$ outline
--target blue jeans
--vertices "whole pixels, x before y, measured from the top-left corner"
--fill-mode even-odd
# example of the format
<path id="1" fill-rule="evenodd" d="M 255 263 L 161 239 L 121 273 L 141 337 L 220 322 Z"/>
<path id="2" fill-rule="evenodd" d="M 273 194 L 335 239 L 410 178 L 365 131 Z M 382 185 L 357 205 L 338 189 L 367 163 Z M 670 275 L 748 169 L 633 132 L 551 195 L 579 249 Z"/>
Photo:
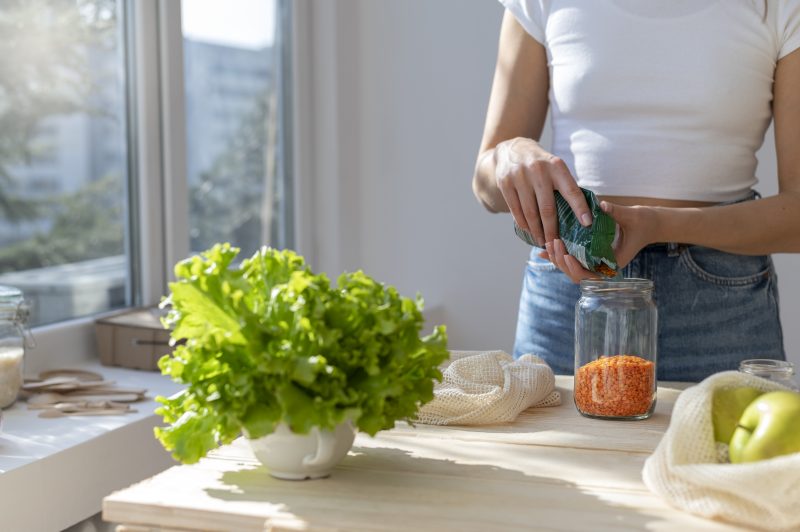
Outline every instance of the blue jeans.
<path id="1" fill-rule="evenodd" d="M 654 244 L 643 249 L 623 271 L 624 276 L 654 280 L 654 296 L 658 309 L 657 376 L 660 380 L 683 381 L 699 381 L 718 371 L 737 369 L 740 361 L 749 358 L 785 359 L 778 304 L 777 279 L 771 257 L 736 255 L 700 246 L 669 244 Z M 514 357 L 533 352 L 545 359 L 557 374 L 572 374 L 574 369 L 574 319 L 575 305 L 580 296 L 580 288 L 548 261 L 537 256 L 541 249 L 533 248 L 524 276 L 515 341 Z"/>

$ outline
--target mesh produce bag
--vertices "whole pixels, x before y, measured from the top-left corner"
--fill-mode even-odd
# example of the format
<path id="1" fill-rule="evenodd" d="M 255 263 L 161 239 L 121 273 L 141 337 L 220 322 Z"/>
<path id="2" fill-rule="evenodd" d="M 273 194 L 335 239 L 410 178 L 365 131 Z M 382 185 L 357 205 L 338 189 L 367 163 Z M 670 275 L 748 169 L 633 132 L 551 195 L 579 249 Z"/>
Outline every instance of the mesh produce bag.
<path id="1" fill-rule="evenodd" d="M 755 376 L 734 371 L 727 371 L 710 376 L 699 384 L 682 392 L 675 404 L 669 427 L 653 454 L 646 460 L 642 477 L 650 490 L 661 496 L 672 506 L 703 517 L 718 518 L 744 525 L 772 530 L 786 530 L 800 527 L 800 452 L 757 462 L 735 464 L 725 463 L 717 447 L 727 447 L 714 441 L 711 409 L 714 389 L 750 386 L 765 391 L 785 389 L 782 385 Z"/>
<path id="2" fill-rule="evenodd" d="M 616 233 L 617 226 L 615 221 L 601 210 L 599 201 L 593 192 L 582 188 L 582 192 L 591 211 L 593 219 L 592 227 L 584 227 L 577 219 L 572 209 L 559 192 L 555 192 L 559 232 L 559 237 L 564 243 L 568 253 L 577 259 L 584 268 L 607 277 L 612 277 L 616 275 L 617 265 L 612 246 Z M 515 221 L 514 226 L 516 234 L 529 245 L 536 246 L 535 239 L 525 230 L 520 228 Z"/>
<path id="3" fill-rule="evenodd" d="M 438 425 L 473 425 L 492 424 L 513 421 L 519 413 L 531 407 L 560 405 L 560 393 L 555 390 L 555 379 L 552 369 L 540 358 L 533 355 L 525 355 L 515 360 L 508 354 L 502 351 L 452 351 L 449 365 L 443 369 L 443 380 L 434 387 L 434 399 L 421 407 L 416 418 L 419 423 Z"/>

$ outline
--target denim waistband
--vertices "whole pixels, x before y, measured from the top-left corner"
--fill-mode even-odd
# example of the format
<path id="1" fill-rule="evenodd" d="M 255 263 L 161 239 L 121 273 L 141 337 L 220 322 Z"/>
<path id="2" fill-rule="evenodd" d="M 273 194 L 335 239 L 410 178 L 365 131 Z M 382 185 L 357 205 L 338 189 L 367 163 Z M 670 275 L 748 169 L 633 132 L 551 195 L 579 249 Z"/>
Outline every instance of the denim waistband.
<path id="1" fill-rule="evenodd" d="M 681 251 L 686 248 L 694 244 L 688 244 L 676 242 L 660 242 L 647 245 L 641 251 L 666 251 L 669 256 L 675 256 L 680 255 Z M 741 203 L 761 198 L 761 194 L 755 190 L 751 190 L 745 198 L 718 203 L 712 206 L 723 206 Z"/>

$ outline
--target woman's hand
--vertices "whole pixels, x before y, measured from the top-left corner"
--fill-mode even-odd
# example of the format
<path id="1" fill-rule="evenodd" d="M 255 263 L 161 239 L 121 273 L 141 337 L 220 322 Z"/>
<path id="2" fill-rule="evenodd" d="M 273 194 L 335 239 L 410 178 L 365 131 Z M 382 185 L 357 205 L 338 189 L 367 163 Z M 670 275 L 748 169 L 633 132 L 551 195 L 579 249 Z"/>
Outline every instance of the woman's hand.
<path id="1" fill-rule="evenodd" d="M 604 201 L 601 204 L 601 209 L 618 223 L 618 234 L 614 244 L 614 251 L 617 262 L 618 269 L 621 269 L 629 263 L 643 247 L 657 240 L 658 221 L 657 208 L 642 206 L 624 206 Z M 573 257 L 569 255 L 563 242 L 557 238 L 554 242 L 546 244 L 546 252 L 540 253 L 541 257 L 550 260 L 576 283 L 583 279 L 590 278 L 599 278 L 599 275 L 586 269 Z"/>
<path id="2" fill-rule="evenodd" d="M 658 207 L 638 206 L 625 206 L 605 201 L 601 201 L 601 209 L 618 223 L 618 234 L 613 247 L 619 270 L 629 264 L 638 253 L 646 246 L 657 241 L 658 227 Z"/>
<path id="3" fill-rule="evenodd" d="M 517 225 L 531 234 L 539 246 L 551 243 L 558 237 L 558 225 L 556 204 L 554 191 L 558 191 L 568 203 L 584 226 L 590 226 L 592 222 L 591 212 L 580 189 L 563 161 L 559 158 L 547 152 L 534 140 L 520 137 L 498 143 L 494 150 L 495 176 L 496 183 Z"/>

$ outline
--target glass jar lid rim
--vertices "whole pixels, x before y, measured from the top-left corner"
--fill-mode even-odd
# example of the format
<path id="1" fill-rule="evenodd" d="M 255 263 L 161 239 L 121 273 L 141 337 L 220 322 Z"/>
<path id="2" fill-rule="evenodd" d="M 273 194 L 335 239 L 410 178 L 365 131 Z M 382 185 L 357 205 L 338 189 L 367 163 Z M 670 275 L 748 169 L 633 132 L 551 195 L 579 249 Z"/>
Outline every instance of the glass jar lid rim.
<path id="1" fill-rule="evenodd" d="M 793 369 L 793 364 L 790 362 L 785 360 L 769 359 L 749 359 L 740 362 L 740 368 L 743 368 L 755 370 L 782 370 Z"/>
<path id="2" fill-rule="evenodd" d="M 15 287 L 7 285 L 0 285 L 0 299 L 22 298 L 22 294 L 21 290 Z"/>
<path id="3" fill-rule="evenodd" d="M 652 280 L 640 278 L 624 278 L 620 279 L 587 279 L 581 280 L 580 285 L 582 291 L 641 291 L 652 290 L 654 285 Z"/>
<path id="4" fill-rule="evenodd" d="M 0 285 L 0 320 L 11 321 L 19 323 L 25 323 L 28 318 L 29 310 L 25 303 L 21 290 L 15 287 L 6 285 Z"/>
<path id="5" fill-rule="evenodd" d="M 12 286 L 4 285 L 0 285 L 0 307 L 16 307 L 23 299 L 23 295 L 20 289 Z"/>

